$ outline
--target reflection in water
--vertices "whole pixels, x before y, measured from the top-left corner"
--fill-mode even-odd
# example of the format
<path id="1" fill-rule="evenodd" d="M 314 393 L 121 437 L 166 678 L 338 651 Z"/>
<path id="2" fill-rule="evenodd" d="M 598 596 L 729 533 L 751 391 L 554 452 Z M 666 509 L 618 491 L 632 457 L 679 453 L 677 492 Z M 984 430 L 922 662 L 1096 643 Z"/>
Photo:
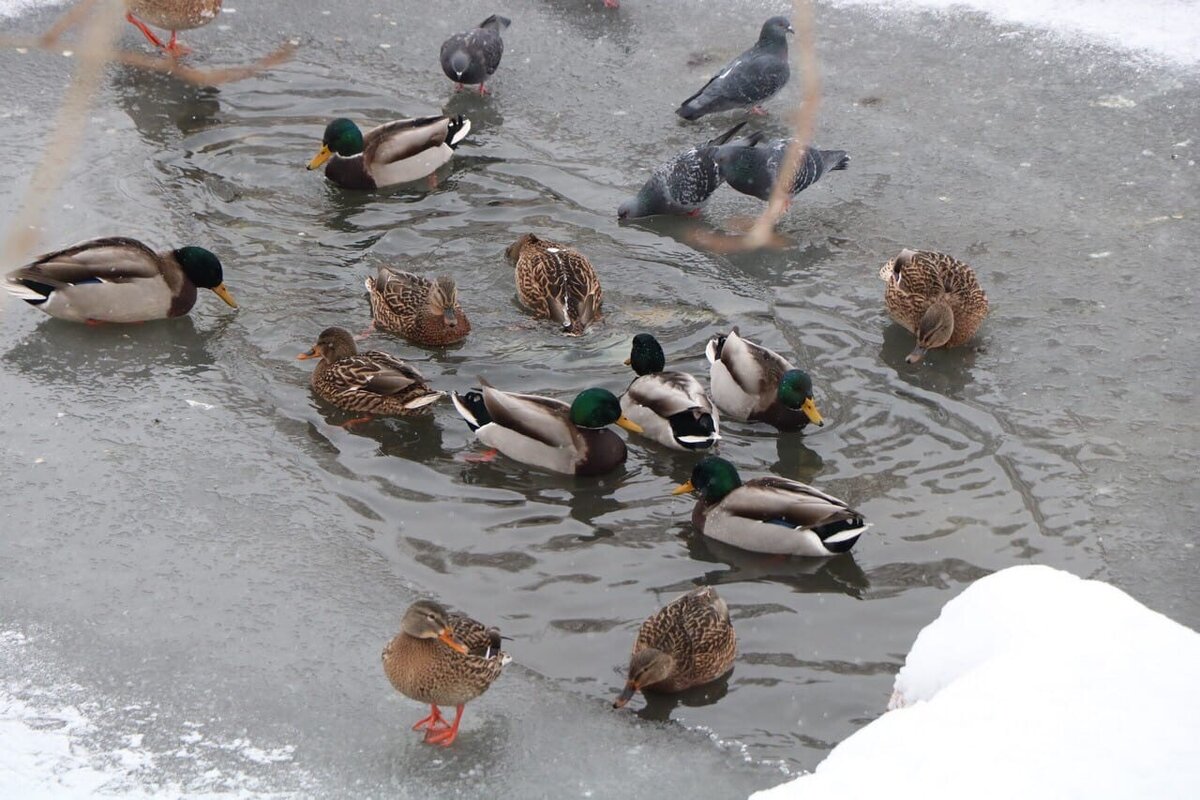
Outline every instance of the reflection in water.
<path id="1" fill-rule="evenodd" d="M 680 692 L 670 694 L 651 691 L 642 693 L 646 704 L 635 712 L 638 717 L 645 720 L 660 721 L 667 721 L 678 706 L 697 707 L 712 705 L 727 695 L 729 690 L 729 680 L 735 670 L 731 668 L 729 672 L 709 683 Z"/>
<path id="2" fill-rule="evenodd" d="M 907 382 L 955 399 L 962 399 L 965 388 L 972 382 L 971 373 L 975 365 L 978 339 L 961 348 L 932 350 L 917 364 L 907 364 L 904 358 L 911 352 L 915 342 L 914 336 L 899 324 L 889 322 L 884 329 L 880 358 Z"/>
<path id="3" fill-rule="evenodd" d="M 197 375 L 207 371 L 214 363 L 208 345 L 217 340 L 228 320 L 225 316 L 215 322 L 211 330 L 199 331 L 190 315 L 173 319 L 153 321 L 136 325 L 84 325 L 48 318 L 30 334 L 5 352 L 2 359 L 19 371 L 44 382 L 82 388 L 108 386 L 115 377 L 123 384 L 151 382 L 161 379 L 164 373 L 177 371 L 187 375 Z"/>
<path id="4" fill-rule="evenodd" d="M 706 571 L 698 583 L 715 586 L 745 582 L 759 582 L 768 581 L 785 585 L 800 593 L 836 593 L 862 599 L 872 583 L 854 559 L 853 552 L 827 558 L 806 558 L 756 553 L 740 549 L 695 532 L 687 525 L 686 544 L 691 558 L 700 562 L 726 564 L 728 569 Z"/>
<path id="5" fill-rule="evenodd" d="M 113 88 L 119 102 L 146 141 L 162 148 L 177 139 L 176 132 L 186 135 L 212 127 L 220 111 L 219 92 L 215 87 L 203 87 L 180 80 L 167 73 L 137 69 L 130 66 L 116 65 L 111 67 Z"/>
<path id="6" fill-rule="evenodd" d="M 821 456 L 803 443 L 803 434 L 797 431 L 780 433 L 777 438 L 776 448 L 778 459 L 771 466 L 770 470 L 773 474 L 796 481 L 811 484 L 822 469 L 824 462 Z"/>
<path id="7" fill-rule="evenodd" d="M 470 142 L 472 138 L 490 129 L 498 128 L 504 123 L 504 118 L 499 109 L 500 104 L 491 98 L 480 95 L 466 87 L 461 92 L 455 92 L 450 88 L 451 93 L 444 106 L 443 113 L 450 116 L 465 115 L 471 123 L 471 131 L 464 142 Z M 456 156 L 460 156 L 464 150 L 460 147 L 456 152 Z"/>

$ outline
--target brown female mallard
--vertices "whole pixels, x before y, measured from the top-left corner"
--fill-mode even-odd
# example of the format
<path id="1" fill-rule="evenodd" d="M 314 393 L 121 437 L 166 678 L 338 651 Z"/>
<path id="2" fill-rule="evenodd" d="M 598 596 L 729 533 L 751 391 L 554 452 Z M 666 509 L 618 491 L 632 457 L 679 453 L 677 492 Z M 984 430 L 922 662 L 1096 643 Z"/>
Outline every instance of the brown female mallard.
<path id="1" fill-rule="evenodd" d="M 358 352 L 353 336 L 344 328 L 332 327 L 324 330 L 311 350 L 298 356 L 300 360 L 315 358 L 322 359 L 312 374 L 311 383 L 316 394 L 329 403 L 345 410 L 382 415 L 407 415 L 419 411 L 442 397 L 445 393 L 432 390 L 422 376 L 411 366 L 389 354 L 378 351 Z"/>
<path id="2" fill-rule="evenodd" d="M 484 693 L 499 676 L 510 657 L 500 650 L 501 639 L 498 628 L 489 628 L 466 616 L 448 613 L 439 603 L 423 599 L 411 605 L 402 618 L 401 630 L 382 651 L 383 669 L 395 689 L 406 696 L 431 706 L 431 713 L 413 726 L 413 730 L 425 729 L 425 742 L 447 746 L 454 742 L 466 703 Z M 439 706 L 456 706 L 456 716 L 451 724 L 442 716 Z"/>
<path id="3" fill-rule="evenodd" d="M 917 346 L 906 358 L 906 363 L 918 363 L 929 349 L 961 346 L 971 339 L 988 313 L 989 302 L 970 266 L 948 255 L 939 252 L 904 249 L 880 269 L 879 276 L 886 282 L 885 299 L 887 310 L 893 319 L 917 337 Z"/>
<path id="4" fill-rule="evenodd" d="M 577 251 L 564 245 L 540 238 L 531 233 L 524 235 L 506 249 L 506 256 L 514 266 L 519 299 L 523 305 L 538 316 L 551 319 L 560 325 L 565 333 L 578 336 L 601 314 L 602 290 L 594 269 L 586 257 Z"/>
<path id="5" fill-rule="evenodd" d="M 423 346 L 442 346 L 461 341 L 470 333 L 471 325 L 458 302 L 456 285 L 452 277 L 442 275 L 431 281 L 414 274 L 380 266 L 375 277 L 367 277 L 365 283 L 369 295 L 375 325 Z"/>
<path id="6" fill-rule="evenodd" d="M 719 597 L 715 589 L 706 586 L 695 589 L 675 599 L 643 622 L 633 648 L 625 687 L 613 704 L 614 709 L 622 707 L 639 691 L 649 690 L 668 693 L 678 692 L 713 681 L 731 670 L 736 654 L 736 636 L 725 601 Z"/>
<path id="7" fill-rule="evenodd" d="M 170 56 L 177 57 L 186 55 L 191 51 L 177 40 L 177 31 L 197 28 L 208 24 L 217 18 L 222 6 L 222 0 L 124 0 L 128 11 L 126 19 L 140 30 L 150 42 Z M 149 29 L 148 25 L 171 31 L 170 41 L 165 44 Z"/>
<path id="8" fill-rule="evenodd" d="M 198 287 L 210 289 L 230 306 L 236 308 L 237 304 L 223 283 L 223 267 L 217 256 L 205 248 L 190 246 L 157 253 L 140 241 L 125 237 L 109 237 L 91 240 L 44 255 L 5 276 L 4 287 L 8 292 L 52 316 L 69 321 L 93 323 L 131 323 L 186 315 L 196 303 Z"/>

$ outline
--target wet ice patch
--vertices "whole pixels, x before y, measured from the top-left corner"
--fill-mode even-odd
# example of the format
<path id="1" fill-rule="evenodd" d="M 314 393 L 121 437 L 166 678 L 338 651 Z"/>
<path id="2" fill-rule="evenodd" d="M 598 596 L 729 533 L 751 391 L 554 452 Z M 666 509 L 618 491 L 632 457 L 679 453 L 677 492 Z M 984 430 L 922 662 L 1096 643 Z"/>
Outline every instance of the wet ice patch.
<path id="1" fill-rule="evenodd" d="M 163 730 L 165 720 L 155 709 L 140 703 L 118 705 L 77 684 L 56 680 L 53 666 L 40 662 L 31 638 L 17 630 L 0 630 L 0 798 L 52 797 L 61 800 L 114 796 L 136 800 L 157 800 L 184 796 L 197 800 L 224 798 L 288 798 L 310 794 L 311 781 L 293 765 L 294 745 L 266 746 L 243 737 L 228 738 L 206 730 L 205 722 L 184 722 L 177 731 Z M 167 748 L 153 746 L 150 739 L 172 742 Z"/>

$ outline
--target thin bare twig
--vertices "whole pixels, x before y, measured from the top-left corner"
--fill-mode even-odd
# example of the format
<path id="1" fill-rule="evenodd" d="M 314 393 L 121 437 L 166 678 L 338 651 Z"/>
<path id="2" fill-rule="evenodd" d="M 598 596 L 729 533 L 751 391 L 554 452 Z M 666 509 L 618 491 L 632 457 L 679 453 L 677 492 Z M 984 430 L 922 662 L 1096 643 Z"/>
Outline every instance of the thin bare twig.
<path id="1" fill-rule="evenodd" d="M 794 23 L 803 74 L 804 91 L 802 101 L 792 114 L 792 137 L 766 207 L 745 235 L 731 235 L 702 231 L 693 235 L 694 241 L 701 246 L 717 252 L 732 252 L 782 246 L 783 240 L 775 232 L 775 227 L 787 209 L 790 192 L 804 152 L 812 140 L 821 97 L 821 87 L 818 61 L 816 55 L 814 29 L 810 0 L 794 0 Z"/>

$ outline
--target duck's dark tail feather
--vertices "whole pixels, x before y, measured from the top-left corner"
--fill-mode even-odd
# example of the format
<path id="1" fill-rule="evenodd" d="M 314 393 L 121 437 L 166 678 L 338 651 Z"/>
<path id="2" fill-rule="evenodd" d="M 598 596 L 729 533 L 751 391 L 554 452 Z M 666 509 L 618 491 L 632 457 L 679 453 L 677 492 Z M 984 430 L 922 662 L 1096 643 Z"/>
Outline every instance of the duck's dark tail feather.
<path id="1" fill-rule="evenodd" d="M 467 423 L 471 430 L 473 431 L 492 422 L 491 418 L 487 411 L 482 394 L 477 391 L 470 391 L 464 394 L 452 393 L 451 398 L 454 407 Z"/>

